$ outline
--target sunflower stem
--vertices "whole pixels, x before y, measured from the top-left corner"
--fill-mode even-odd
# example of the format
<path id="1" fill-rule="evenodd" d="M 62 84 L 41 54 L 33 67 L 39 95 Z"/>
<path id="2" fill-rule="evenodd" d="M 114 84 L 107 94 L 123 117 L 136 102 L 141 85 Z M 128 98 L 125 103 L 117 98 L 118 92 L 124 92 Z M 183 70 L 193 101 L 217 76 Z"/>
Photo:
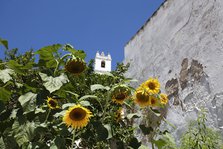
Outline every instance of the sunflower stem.
<path id="1" fill-rule="evenodd" d="M 56 62 L 57 64 L 55 69 L 54 72 L 54 76 L 55 76 L 58 70 L 60 63 L 60 58 L 59 61 L 57 59 Z"/>
<path id="2" fill-rule="evenodd" d="M 166 120 L 165 116 L 164 118 L 163 116 L 162 118 L 166 123 L 172 127 L 172 128 L 177 129 L 175 125 Z"/>
<path id="3" fill-rule="evenodd" d="M 104 121 L 106 113 L 106 111 L 108 107 L 108 102 L 110 98 L 109 99 L 110 95 L 110 92 L 108 90 L 107 95 L 105 106 L 102 117 L 102 123 Z"/>
<path id="4" fill-rule="evenodd" d="M 57 64 L 55 69 L 54 72 L 54 76 L 55 76 L 58 70 L 61 63 L 66 57 L 71 56 L 73 55 L 69 53 L 70 54 L 66 54 L 59 59 L 59 60 L 60 61 L 56 60 Z"/>
<path id="5" fill-rule="evenodd" d="M 71 149 L 73 149 L 74 145 L 75 138 L 76 134 L 76 129 L 73 129 L 73 136 L 72 140 Z"/>
<path id="6" fill-rule="evenodd" d="M 51 111 L 51 110 L 50 108 L 47 114 L 46 118 L 44 122 L 45 124 L 47 122 L 49 115 Z"/>

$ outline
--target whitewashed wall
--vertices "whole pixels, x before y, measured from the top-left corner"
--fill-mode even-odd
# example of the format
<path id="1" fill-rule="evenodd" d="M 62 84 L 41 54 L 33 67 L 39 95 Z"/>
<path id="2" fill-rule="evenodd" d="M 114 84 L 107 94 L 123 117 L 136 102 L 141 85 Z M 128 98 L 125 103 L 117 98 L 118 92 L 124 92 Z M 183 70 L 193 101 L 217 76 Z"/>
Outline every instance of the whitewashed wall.
<path id="1" fill-rule="evenodd" d="M 223 0 L 167 0 L 150 19 L 125 46 L 125 63 L 130 63 L 130 67 L 126 75 L 128 77 L 132 77 L 138 79 L 140 84 L 151 76 L 157 76 L 162 85 L 162 91 L 166 91 L 170 98 L 170 102 L 167 114 L 167 120 L 177 126 L 177 130 L 172 130 L 175 137 L 178 138 L 182 133 L 184 131 L 188 121 L 196 118 L 198 110 L 203 106 L 209 109 L 208 120 L 208 124 L 223 131 Z"/>

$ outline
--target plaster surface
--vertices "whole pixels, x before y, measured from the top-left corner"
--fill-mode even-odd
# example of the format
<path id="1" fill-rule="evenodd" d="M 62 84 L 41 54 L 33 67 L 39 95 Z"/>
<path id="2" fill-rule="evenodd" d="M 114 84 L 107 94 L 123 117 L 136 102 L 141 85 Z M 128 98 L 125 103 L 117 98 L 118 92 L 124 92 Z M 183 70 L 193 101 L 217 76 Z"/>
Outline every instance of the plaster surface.
<path id="1" fill-rule="evenodd" d="M 130 66 L 126 76 L 139 80 L 138 84 L 146 80 L 150 77 L 158 77 L 161 84 L 161 90 L 169 95 L 169 104 L 167 112 L 166 119 L 176 126 L 177 126 L 177 130 L 171 130 L 176 139 L 180 137 L 185 130 L 189 120 L 196 119 L 198 111 L 204 106 L 208 111 L 208 125 L 217 129 L 223 133 L 223 0 L 167 0 L 148 21 L 144 25 L 130 41 L 125 45 L 125 56 L 124 63 L 130 63 Z"/>

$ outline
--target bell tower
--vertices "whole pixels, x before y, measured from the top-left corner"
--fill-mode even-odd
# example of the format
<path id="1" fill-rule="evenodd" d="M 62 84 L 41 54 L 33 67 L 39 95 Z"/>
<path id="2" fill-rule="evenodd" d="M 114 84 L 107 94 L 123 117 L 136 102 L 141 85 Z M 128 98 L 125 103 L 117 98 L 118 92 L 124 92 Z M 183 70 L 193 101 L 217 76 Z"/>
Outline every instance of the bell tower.
<path id="1" fill-rule="evenodd" d="M 95 61 L 94 70 L 97 74 L 98 73 L 110 72 L 111 70 L 111 60 L 112 62 L 111 55 L 108 53 L 107 57 L 104 53 L 105 52 L 101 52 L 101 55 L 98 50 L 95 57 Z"/>

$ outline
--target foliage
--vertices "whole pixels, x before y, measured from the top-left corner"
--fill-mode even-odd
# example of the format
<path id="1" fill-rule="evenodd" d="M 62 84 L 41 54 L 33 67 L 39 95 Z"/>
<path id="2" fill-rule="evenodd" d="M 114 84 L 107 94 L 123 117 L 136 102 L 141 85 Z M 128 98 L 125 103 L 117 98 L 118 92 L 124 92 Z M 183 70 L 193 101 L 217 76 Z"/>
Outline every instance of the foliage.
<path id="1" fill-rule="evenodd" d="M 18 54 L 18 49 L 8 49 L 8 42 L 0 38 L 0 44 L 5 47 L 5 59 L 0 61 L 0 131 L 0 148 L 44 148 L 57 148 L 61 149 L 66 148 L 80 147 L 89 148 L 138 148 L 141 144 L 133 134 L 137 127 L 133 126 L 134 119 L 142 117 L 139 111 L 135 111 L 135 90 L 129 84 L 133 79 L 123 77 L 129 66 L 119 63 L 115 71 L 102 74 L 93 73 L 93 59 L 87 64 L 84 60 L 86 53 L 82 50 L 77 50 L 68 44 L 64 45 L 56 44 L 44 47 L 34 52 L 32 49 L 23 54 Z M 161 99 L 160 93 L 152 94 L 148 96 L 153 96 L 160 101 Z M 154 106 L 166 106 L 160 102 Z M 149 133 L 146 126 L 140 127 Z M 148 107 L 154 107 L 151 101 Z M 38 56 L 38 61 L 34 59 Z"/>
<path id="2" fill-rule="evenodd" d="M 200 112 L 198 117 L 196 121 L 190 123 L 187 132 L 184 134 L 183 135 L 181 141 L 181 149 L 221 149 L 223 144 L 221 134 L 211 128 L 207 127 L 205 123 L 206 123 L 207 120 L 205 111 L 202 110 L 202 112 Z"/>

